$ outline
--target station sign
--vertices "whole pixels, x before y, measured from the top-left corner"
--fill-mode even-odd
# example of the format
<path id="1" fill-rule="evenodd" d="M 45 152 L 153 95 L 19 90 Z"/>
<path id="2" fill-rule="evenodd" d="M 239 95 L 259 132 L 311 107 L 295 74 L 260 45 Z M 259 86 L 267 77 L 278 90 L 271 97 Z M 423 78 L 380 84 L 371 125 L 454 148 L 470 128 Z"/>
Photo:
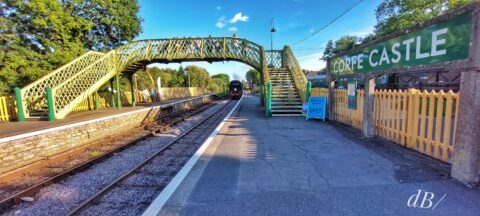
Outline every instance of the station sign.
<path id="1" fill-rule="evenodd" d="M 470 42 L 472 27 L 472 13 L 465 13 L 443 22 L 437 23 L 407 34 L 367 47 L 361 50 L 331 59 L 329 69 L 331 75 L 335 76 L 362 73 L 366 73 L 397 68 L 438 63 L 450 61 L 469 59 L 469 54 Z"/>

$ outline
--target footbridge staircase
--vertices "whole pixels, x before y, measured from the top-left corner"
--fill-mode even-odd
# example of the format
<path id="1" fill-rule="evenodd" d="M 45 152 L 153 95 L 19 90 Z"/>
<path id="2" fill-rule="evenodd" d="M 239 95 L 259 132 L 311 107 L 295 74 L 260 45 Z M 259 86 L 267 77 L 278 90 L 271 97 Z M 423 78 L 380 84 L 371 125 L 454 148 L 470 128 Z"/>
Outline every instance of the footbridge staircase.
<path id="1" fill-rule="evenodd" d="M 262 46 L 244 39 L 229 37 L 210 37 L 206 38 L 186 38 L 143 40 L 127 44 L 105 53 L 90 51 L 23 88 L 15 88 L 17 101 L 19 120 L 27 118 L 39 118 L 43 117 L 52 120 L 65 118 L 76 106 L 98 90 L 104 85 L 121 74 L 131 79 L 138 70 L 143 69 L 150 63 L 164 63 L 194 61 L 216 62 L 221 61 L 238 61 L 249 65 L 262 73 L 262 83 L 261 102 L 266 106 L 266 116 L 279 115 L 299 115 L 301 110 L 301 103 L 306 101 L 305 91 L 307 81 L 291 49 L 287 46 L 283 50 L 265 51 Z"/>

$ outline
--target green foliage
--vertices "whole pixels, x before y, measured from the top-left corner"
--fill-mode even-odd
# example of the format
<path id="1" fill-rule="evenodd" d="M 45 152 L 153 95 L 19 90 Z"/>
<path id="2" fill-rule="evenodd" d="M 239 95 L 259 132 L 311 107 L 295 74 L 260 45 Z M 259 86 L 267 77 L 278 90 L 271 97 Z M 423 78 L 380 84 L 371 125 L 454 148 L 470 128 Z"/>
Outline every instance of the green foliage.
<path id="1" fill-rule="evenodd" d="M 208 89 L 213 92 L 216 93 L 223 92 L 227 90 L 228 88 L 228 84 L 224 82 L 226 81 L 220 78 L 213 78 L 208 81 Z"/>
<path id="2" fill-rule="evenodd" d="M 376 15 L 378 23 L 375 27 L 375 33 L 379 36 L 384 36 L 396 32 L 403 31 L 407 28 L 417 24 L 420 24 L 453 9 L 472 3 L 475 0 L 385 0 L 376 8 Z"/>
<path id="3" fill-rule="evenodd" d="M 188 85 L 187 80 L 186 82 L 186 77 L 183 72 L 180 72 L 177 70 L 166 68 L 150 67 L 152 68 L 147 68 L 147 71 L 137 71 L 135 75 L 136 75 L 137 79 L 137 85 L 139 90 L 148 89 L 156 89 L 156 82 L 158 76 L 161 80 L 161 87 L 184 87 Z"/>
<path id="4" fill-rule="evenodd" d="M 252 83 L 257 86 L 260 86 L 262 81 L 261 80 L 261 73 L 256 70 L 252 69 L 246 73 L 246 80 L 250 83 Z"/>
<path id="5" fill-rule="evenodd" d="M 354 46 L 358 45 L 362 39 L 356 36 L 351 36 L 347 35 L 342 37 L 334 42 L 332 40 L 328 41 L 322 57 L 322 60 L 326 60 L 331 57 L 349 50 L 354 48 Z"/>
<path id="6" fill-rule="evenodd" d="M 14 86 L 24 86 L 72 60 L 82 54 L 87 50 L 105 50 L 113 48 L 131 40 L 140 33 L 140 24 L 141 20 L 137 15 L 139 8 L 137 1 L 109 0 L 28 0 L 10 0 L 0 3 L 0 44 L 2 48 L 0 52 L 0 94 L 11 93 Z"/>
<path id="7" fill-rule="evenodd" d="M 208 71 L 207 71 L 203 68 L 194 65 L 190 65 L 186 67 L 184 71 L 187 78 L 187 80 L 189 75 L 190 82 L 190 86 L 193 87 L 207 87 L 208 83 L 209 78 L 210 79 Z M 187 81 L 187 86 L 188 84 L 188 79 Z"/>
<path id="8" fill-rule="evenodd" d="M 223 92 L 227 91 L 229 86 L 230 80 L 230 78 L 228 74 L 217 74 L 212 76 L 208 83 L 208 89 L 215 93 L 219 92 Z"/>
<path id="9" fill-rule="evenodd" d="M 137 71 L 136 75 L 138 90 L 149 89 L 156 89 L 156 81 L 158 77 L 160 77 L 162 87 L 188 87 L 188 74 L 190 74 L 191 87 L 205 87 L 214 92 L 222 92 L 228 89 L 230 78 L 227 74 L 219 74 L 209 77 L 209 74 L 207 70 L 197 66 L 191 65 L 184 68 L 181 65 L 177 70 L 168 68 L 161 68 L 155 67 L 147 68 L 147 71 Z M 130 86 L 127 79 L 123 79 L 122 82 L 122 89 L 129 90 Z"/>
<path id="10" fill-rule="evenodd" d="M 230 82 L 230 78 L 228 74 L 215 74 L 217 75 L 213 75 L 212 78 L 218 78 L 223 80 L 225 82 L 223 83 L 229 84 Z"/>

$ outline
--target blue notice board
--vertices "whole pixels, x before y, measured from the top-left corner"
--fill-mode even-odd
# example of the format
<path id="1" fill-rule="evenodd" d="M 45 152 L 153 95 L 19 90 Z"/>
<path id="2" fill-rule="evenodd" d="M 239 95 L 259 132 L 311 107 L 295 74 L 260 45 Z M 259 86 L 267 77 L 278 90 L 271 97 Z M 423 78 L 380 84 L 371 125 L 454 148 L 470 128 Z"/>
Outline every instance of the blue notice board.
<path id="1" fill-rule="evenodd" d="M 319 96 L 317 97 L 311 97 L 309 98 L 307 114 L 306 119 L 323 119 L 324 122 L 326 117 L 326 113 L 327 97 L 325 96 Z"/>

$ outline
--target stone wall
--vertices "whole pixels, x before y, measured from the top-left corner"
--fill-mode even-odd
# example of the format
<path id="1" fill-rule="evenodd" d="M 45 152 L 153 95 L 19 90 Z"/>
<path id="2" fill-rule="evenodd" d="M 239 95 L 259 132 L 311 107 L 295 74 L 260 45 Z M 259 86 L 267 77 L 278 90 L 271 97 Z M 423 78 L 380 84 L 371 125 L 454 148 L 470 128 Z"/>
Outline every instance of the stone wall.
<path id="1" fill-rule="evenodd" d="M 4 173 L 41 160 L 46 157 L 52 156 L 90 143 L 103 138 L 112 137 L 137 127 L 150 124 L 162 116 L 169 113 L 190 108 L 213 100 L 211 96 L 203 96 L 176 102 L 129 112 L 97 119 L 72 124 L 34 132 L 0 139 L 0 174 Z"/>

